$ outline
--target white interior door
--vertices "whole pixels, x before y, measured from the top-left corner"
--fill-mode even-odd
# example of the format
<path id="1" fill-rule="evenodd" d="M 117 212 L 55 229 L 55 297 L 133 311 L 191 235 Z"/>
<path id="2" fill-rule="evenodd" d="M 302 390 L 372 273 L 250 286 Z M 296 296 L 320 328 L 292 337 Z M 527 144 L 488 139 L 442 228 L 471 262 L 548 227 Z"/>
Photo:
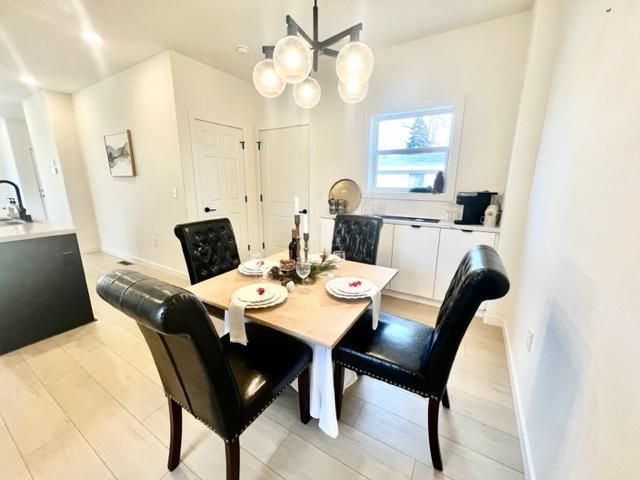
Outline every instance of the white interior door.
<path id="1" fill-rule="evenodd" d="M 308 126 L 298 126 L 271 130 L 261 130 L 260 135 L 260 165 L 263 223 L 263 237 L 265 245 L 265 254 L 270 255 L 287 249 L 291 238 L 291 230 L 295 227 L 293 218 L 294 212 L 294 196 L 299 196 L 301 209 L 308 208 L 309 204 L 309 131 Z"/>
<path id="2" fill-rule="evenodd" d="M 198 210 L 198 218 L 202 220 L 214 218 L 230 218 L 241 258 L 245 258 L 248 254 L 249 244 L 248 238 L 245 175 L 243 151 L 241 145 L 243 138 L 241 129 L 216 124 L 200 120 L 195 120 L 194 143 L 194 169 Z"/>

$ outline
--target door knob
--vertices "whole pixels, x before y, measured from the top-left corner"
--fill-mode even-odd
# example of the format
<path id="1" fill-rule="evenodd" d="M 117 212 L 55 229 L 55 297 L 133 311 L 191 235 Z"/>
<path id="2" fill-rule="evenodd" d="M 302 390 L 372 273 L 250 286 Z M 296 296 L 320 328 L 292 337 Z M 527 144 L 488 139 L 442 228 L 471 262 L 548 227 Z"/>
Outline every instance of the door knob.
<path id="1" fill-rule="evenodd" d="M 213 212 L 215 212 L 216 211 L 215 207 L 214 209 L 207 207 L 205 207 L 204 210 L 206 213 Z"/>

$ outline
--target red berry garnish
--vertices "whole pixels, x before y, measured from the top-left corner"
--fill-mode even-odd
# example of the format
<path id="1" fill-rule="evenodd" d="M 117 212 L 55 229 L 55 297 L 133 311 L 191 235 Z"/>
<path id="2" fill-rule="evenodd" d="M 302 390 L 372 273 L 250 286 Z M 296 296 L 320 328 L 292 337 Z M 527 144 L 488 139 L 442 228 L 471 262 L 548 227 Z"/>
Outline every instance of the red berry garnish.
<path id="1" fill-rule="evenodd" d="M 263 295 L 265 293 L 265 289 L 261 287 L 257 289 L 257 291 L 259 295 Z"/>

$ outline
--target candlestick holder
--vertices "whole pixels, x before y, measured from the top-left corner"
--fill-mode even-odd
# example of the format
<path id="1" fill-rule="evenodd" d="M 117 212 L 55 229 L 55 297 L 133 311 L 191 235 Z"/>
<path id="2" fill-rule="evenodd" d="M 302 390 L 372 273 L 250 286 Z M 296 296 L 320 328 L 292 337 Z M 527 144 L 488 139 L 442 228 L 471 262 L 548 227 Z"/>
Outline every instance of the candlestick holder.
<path id="1" fill-rule="evenodd" d="M 308 253 L 309 249 L 308 247 L 309 233 L 304 233 L 303 236 L 305 245 L 304 248 L 305 261 L 308 261 Z"/>
<path id="2" fill-rule="evenodd" d="M 299 213 L 294 215 L 294 222 L 296 230 L 296 258 L 300 258 L 300 223 L 301 217 Z"/>

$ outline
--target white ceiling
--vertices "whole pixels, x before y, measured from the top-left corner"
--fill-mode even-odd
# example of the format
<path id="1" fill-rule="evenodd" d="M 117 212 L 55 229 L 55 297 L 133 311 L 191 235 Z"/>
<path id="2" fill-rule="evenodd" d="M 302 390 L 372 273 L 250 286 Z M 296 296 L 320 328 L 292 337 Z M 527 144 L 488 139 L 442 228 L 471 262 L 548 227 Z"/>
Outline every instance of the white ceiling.
<path id="1" fill-rule="evenodd" d="M 285 34 L 285 14 L 291 14 L 302 27 L 311 32 L 312 0 L 22 0 L 0 0 L 0 116 L 21 116 L 20 101 L 42 88 L 65 92 L 75 91 L 167 49 L 171 49 L 242 78 L 250 80 L 253 66 L 262 57 L 260 52 L 262 44 L 272 44 Z M 534 0 L 319 0 L 320 14 L 320 37 L 325 38 L 358 22 L 365 23 L 361 39 L 375 49 L 516 13 L 530 8 Z M 105 44 L 98 48 L 88 46 L 77 33 L 84 30 L 94 30 L 104 38 Z M 28 73 L 40 81 L 40 86 L 31 88 L 21 83 L 20 77 Z M 250 47 L 250 53 L 244 57 L 236 53 L 233 48 L 240 43 Z"/>

